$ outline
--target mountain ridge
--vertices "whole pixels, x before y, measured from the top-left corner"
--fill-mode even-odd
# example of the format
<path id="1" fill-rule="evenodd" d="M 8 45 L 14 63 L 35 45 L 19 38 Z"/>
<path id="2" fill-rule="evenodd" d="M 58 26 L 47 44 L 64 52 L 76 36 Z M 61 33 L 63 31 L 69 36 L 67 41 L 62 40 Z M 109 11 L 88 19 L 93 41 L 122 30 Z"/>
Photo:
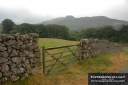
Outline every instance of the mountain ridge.
<path id="1" fill-rule="evenodd" d="M 65 17 L 61 17 L 49 20 L 42 22 L 42 24 L 47 25 L 47 24 L 51 24 L 64 25 L 68 27 L 70 31 L 76 30 L 79 31 L 85 29 L 92 28 L 96 28 L 106 26 L 120 25 L 123 24 L 125 25 L 128 24 L 128 21 L 113 19 L 109 18 L 105 16 L 100 16 L 86 17 L 75 18 L 74 16 L 67 16 Z"/>

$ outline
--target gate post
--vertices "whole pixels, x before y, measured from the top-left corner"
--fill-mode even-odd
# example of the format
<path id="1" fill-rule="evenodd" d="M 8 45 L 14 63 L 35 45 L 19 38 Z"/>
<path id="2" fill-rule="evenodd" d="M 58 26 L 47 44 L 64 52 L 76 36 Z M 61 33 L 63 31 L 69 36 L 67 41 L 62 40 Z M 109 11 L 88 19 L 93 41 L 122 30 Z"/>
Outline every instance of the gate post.
<path id="1" fill-rule="evenodd" d="M 45 47 L 43 45 L 42 50 L 42 56 L 43 68 L 43 73 L 45 76 Z"/>

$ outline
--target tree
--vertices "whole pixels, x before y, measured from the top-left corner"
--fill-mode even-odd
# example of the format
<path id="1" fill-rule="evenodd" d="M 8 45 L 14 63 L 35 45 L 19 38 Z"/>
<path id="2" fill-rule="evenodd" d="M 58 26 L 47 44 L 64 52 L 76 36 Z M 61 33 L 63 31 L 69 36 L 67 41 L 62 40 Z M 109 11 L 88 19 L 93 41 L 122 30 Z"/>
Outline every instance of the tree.
<path id="1" fill-rule="evenodd" d="M 27 23 L 24 23 L 20 24 L 20 25 L 18 29 L 21 34 L 28 33 L 34 33 L 35 31 L 34 32 L 35 26 L 34 25 Z"/>
<path id="2" fill-rule="evenodd" d="M 8 19 L 6 19 L 2 21 L 3 29 L 2 33 L 4 33 L 9 34 L 14 28 L 15 24 L 12 20 Z"/>

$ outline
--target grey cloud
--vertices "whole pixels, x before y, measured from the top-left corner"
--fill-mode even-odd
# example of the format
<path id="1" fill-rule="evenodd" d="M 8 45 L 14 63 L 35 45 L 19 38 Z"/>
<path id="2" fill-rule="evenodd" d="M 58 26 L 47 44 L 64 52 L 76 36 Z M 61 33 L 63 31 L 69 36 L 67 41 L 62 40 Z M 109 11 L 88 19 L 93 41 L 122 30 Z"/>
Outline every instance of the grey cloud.
<path id="1" fill-rule="evenodd" d="M 8 19 L 7 18 L 12 20 L 13 21 L 17 24 L 26 23 L 32 23 L 30 24 L 37 23 L 41 23 L 43 21 L 50 19 L 54 18 L 53 17 L 49 15 L 38 15 L 34 13 L 33 13 L 30 11 L 26 9 L 5 9 L 1 7 L 0 8 L 0 24 L 4 19 Z"/>
<path id="2" fill-rule="evenodd" d="M 128 21 L 128 1 L 126 2 L 125 3 L 120 5 L 116 7 L 114 7 L 110 9 L 104 11 L 105 15 L 109 16 L 108 17 L 117 19 L 122 20 Z"/>

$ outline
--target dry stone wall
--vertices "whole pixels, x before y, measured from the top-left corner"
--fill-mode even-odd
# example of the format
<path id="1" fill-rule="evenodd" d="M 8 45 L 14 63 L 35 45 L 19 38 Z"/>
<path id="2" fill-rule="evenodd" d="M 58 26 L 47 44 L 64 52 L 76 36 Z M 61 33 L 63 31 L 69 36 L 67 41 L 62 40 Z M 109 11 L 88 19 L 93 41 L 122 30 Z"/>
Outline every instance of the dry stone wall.
<path id="1" fill-rule="evenodd" d="M 80 52 L 80 57 L 81 59 L 85 59 L 90 57 L 99 55 L 104 53 L 111 52 L 117 52 L 121 50 L 121 47 L 114 44 L 110 42 L 98 40 L 99 39 L 93 39 L 95 40 L 89 39 L 84 39 L 80 41 L 80 48 L 79 52 L 80 50 L 79 54 Z"/>
<path id="2" fill-rule="evenodd" d="M 33 69 L 37 67 L 40 67 L 41 63 L 40 62 L 40 51 L 38 45 L 38 34 L 32 33 L 28 33 L 30 34 L 23 34 L 25 35 L 17 34 L 11 35 L 1 34 L 0 37 L 0 83 L 4 83 L 8 81 L 9 80 L 15 81 L 18 80 L 23 80 L 23 79 L 31 74 L 32 70 Z"/>

